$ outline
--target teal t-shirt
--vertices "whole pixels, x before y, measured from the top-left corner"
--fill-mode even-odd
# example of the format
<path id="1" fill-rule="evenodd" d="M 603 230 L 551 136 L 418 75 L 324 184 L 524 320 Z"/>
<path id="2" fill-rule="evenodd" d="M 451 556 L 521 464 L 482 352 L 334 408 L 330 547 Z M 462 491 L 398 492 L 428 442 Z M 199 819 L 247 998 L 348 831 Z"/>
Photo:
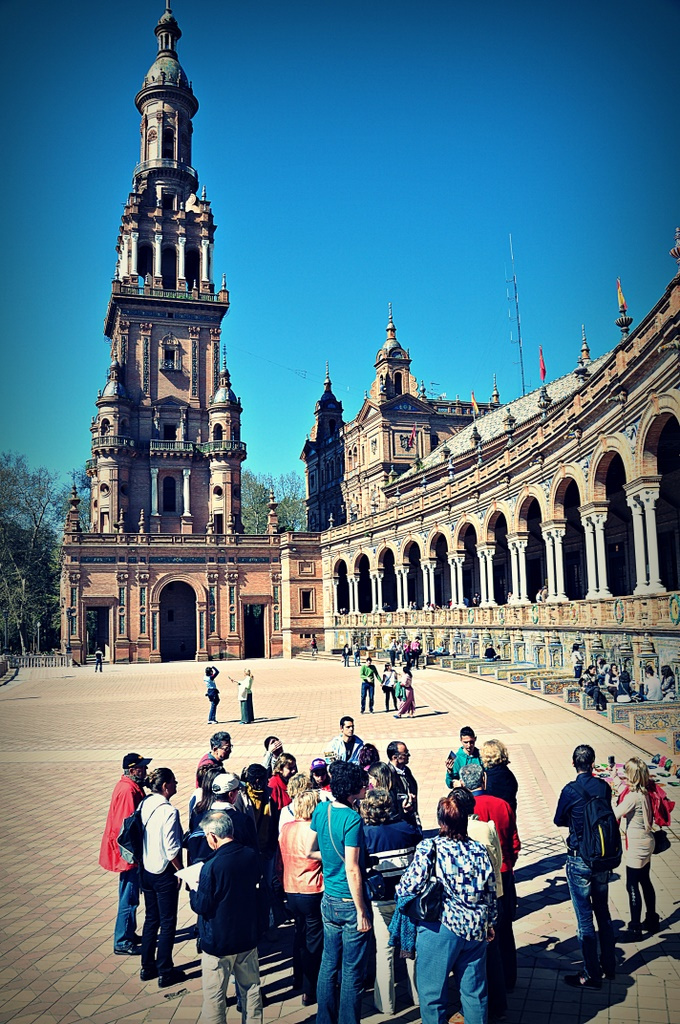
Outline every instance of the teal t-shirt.
<path id="1" fill-rule="evenodd" d="M 311 827 L 317 834 L 319 848 L 321 852 L 325 892 L 331 897 L 349 899 L 351 895 L 347 880 L 344 860 L 346 847 L 358 847 L 360 851 L 360 863 L 363 869 L 364 860 L 363 837 L 360 815 L 352 809 L 340 804 L 323 801 L 314 810 L 311 821 Z M 334 848 L 329 831 L 329 807 L 330 809 L 330 824 L 333 840 L 338 852 Z"/>

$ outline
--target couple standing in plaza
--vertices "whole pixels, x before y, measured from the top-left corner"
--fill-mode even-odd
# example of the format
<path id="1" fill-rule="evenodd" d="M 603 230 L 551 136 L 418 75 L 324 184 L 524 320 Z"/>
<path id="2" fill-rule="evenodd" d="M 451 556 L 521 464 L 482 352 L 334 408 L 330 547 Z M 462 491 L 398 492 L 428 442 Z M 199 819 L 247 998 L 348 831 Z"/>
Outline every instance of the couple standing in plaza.
<path id="1" fill-rule="evenodd" d="M 252 687 L 255 680 L 251 670 L 246 668 L 242 679 L 238 680 L 228 677 L 230 681 L 238 686 L 238 696 L 240 707 L 240 718 L 241 724 L 252 724 L 255 719 L 253 706 Z M 206 696 L 210 702 L 208 724 L 216 724 L 217 707 L 221 700 L 219 691 L 216 684 L 216 679 L 220 672 L 215 666 L 206 666 L 203 683 L 206 687 Z"/>
<path id="2" fill-rule="evenodd" d="M 370 714 L 374 713 L 375 686 L 376 682 L 380 682 L 385 695 L 386 711 L 390 710 L 390 698 L 394 701 L 395 711 L 397 707 L 397 700 L 401 701 L 395 717 L 400 718 L 406 715 L 413 717 L 416 708 L 411 670 L 407 664 L 403 666 L 401 679 L 397 679 L 396 670 L 387 662 L 382 679 L 370 656 L 360 670 L 361 688 L 361 713 L 365 714 L 367 701 Z"/>

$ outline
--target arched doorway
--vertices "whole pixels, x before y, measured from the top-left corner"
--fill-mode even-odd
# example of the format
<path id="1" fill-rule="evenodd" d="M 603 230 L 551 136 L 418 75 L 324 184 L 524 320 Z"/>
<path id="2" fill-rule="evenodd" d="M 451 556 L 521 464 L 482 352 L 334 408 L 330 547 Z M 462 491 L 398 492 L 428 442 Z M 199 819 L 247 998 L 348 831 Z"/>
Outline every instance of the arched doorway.
<path id="1" fill-rule="evenodd" d="M 409 547 L 406 556 L 407 582 L 407 587 L 406 602 L 407 606 L 414 604 L 418 608 L 423 608 L 423 587 L 421 563 L 421 553 L 417 544 L 413 541 Z"/>
<path id="2" fill-rule="evenodd" d="M 344 614 L 348 612 L 350 607 L 349 596 L 349 586 L 348 582 L 347 565 L 342 559 L 336 566 L 336 576 L 338 581 L 337 592 L 337 609 L 340 614 Z"/>
<path id="3" fill-rule="evenodd" d="M 661 477 L 659 500 L 656 509 L 660 576 L 663 586 L 668 590 L 678 590 L 680 585 L 680 425 L 675 417 L 670 417 L 663 428 L 659 437 L 657 453 L 657 472 Z"/>
<path id="4" fill-rule="evenodd" d="M 258 603 L 243 603 L 243 624 L 244 658 L 265 658 L 265 605 Z"/>
<path id="5" fill-rule="evenodd" d="M 362 555 L 358 563 L 358 584 L 357 588 L 358 596 L 358 612 L 363 613 L 367 613 L 373 610 L 369 561 L 367 555 Z"/>
<path id="6" fill-rule="evenodd" d="M 500 511 L 492 522 L 494 550 L 492 560 L 492 574 L 493 600 L 499 605 L 506 604 L 509 590 L 511 589 L 511 571 L 510 554 L 507 539 L 508 528 L 505 514 Z"/>
<path id="7" fill-rule="evenodd" d="M 397 607 L 397 589 L 395 569 L 395 560 L 393 552 L 388 548 L 384 554 L 382 563 L 383 571 L 382 591 L 383 603 L 387 610 L 391 611 L 395 611 Z"/>
<path id="8" fill-rule="evenodd" d="M 472 604 L 473 598 L 479 591 L 479 564 L 477 554 L 477 537 L 476 530 L 471 524 L 467 524 L 461 531 L 459 542 L 463 546 L 464 559 L 462 568 L 463 586 L 463 599 L 467 599 L 468 604 Z"/>
<path id="9" fill-rule="evenodd" d="M 165 585 L 161 593 L 159 614 L 160 628 L 159 646 L 162 661 L 193 660 L 196 656 L 196 596 L 193 588 L 183 581 L 171 581 Z"/>
<path id="10" fill-rule="evenodd" d="M 575 481 L 570 480 L 564 493 L 563 502 L 564 518 L 566 522 L 565 534 L 563 543 L 565 591 L 569 600 L 581 600 L 585 598 L 586 590 L 585 530 L 582 524 L 580 510 L 581 498 L 579 488 Z"/>
<path id="11" fill-rule="evenodd" d="M 435 567 L 434 572 L 434 604 L 439 607 L 447 607 L 451 599 L 451 575 L 448 557 L 449 553 L 447 539 L 440 533 L 436 538 L 434 548 Z"/>
<path id="12" fill-rule="evenodd" d="M 607 584 L 613 597 L 632 594 L 635 586 L 635 569 L 632 513 L 628 506 L 624 486 L 627 482 L 624 464 L 620 455 L 616 452 L 607 466 L 605 485 L 608 504 L 607 518 L 605 524 L 606 564 L 607 579 L 601 582 Z"/>
<path id="13" fill-rule="evenodd" d="M 530 502 L 525 512 L 528 536 L 526 555 L 527 589 L 529 600 L 533 602 L 540 590 L 544 587 L 547 578 L 546 569 L 545 544 L 542 534 L 542 516 L 539 502 L 534 498 Z"/>

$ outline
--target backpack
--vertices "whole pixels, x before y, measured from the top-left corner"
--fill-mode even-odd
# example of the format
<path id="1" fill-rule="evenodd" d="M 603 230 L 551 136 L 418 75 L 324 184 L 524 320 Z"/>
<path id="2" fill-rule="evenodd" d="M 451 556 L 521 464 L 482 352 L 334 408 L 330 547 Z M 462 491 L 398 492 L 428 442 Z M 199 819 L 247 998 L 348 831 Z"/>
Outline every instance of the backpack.
<path id="1" fill-rule="evenodd" d="M 134 812 L 124 819 L 117 839 L 120 855 L 126 862 L 132 865 L 138 865 L 142 864 L 144 834 L 145 828 L 141 816 L 141 811 L 144 801 L 143 799 Z M 157 808 L 152 810 L 149 820 Z"/>
<path id="2" fill-rule="evenodd" d="M 593 872 L 611 871 L 620 865 L 622 857 L 622 844 L 619 825 L 611 808 L 610 800 L 605 796 L 590 796 L 579 786 L 583 802 L 583 830 L 578 849 L 578 854 Z"/>

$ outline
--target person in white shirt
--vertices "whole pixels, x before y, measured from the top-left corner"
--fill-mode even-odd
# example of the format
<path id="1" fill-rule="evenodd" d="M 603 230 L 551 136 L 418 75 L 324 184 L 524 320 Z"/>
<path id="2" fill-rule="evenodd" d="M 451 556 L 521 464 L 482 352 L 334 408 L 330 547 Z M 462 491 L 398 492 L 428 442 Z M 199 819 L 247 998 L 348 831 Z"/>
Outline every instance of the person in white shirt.
<path id="1" fill-rule="evenodd" d="M 182 832 L 178 810 L 168 802 L 178 792 L 174 773 L 168 768 L 158 768 L 149 773 L 147 784 L 152 793 L 142 802 L 140 813 L 144 831 L 142 863 L 140 869 L 140 879 L 145 905 L 145 919 L 142 935 L 140 980 L 145 981 L 157 978 L 159 987 L 164 988 L 184 980 L 185 972 L 174 967 L 172 954 L 177 922 L 179 887 L 175 872 L 182 868 Z"/>
<path id="2" fill-rule="evenodd" d="M 231 683 L 236 682 L 238 687 L 238 698 L 240 703 L 241 713 L 241 724 L 251 724 L 254 720 L 254 715 L 252 699 L 252 687 L 254 678 L 250 669 L 246 669 L 244 676 L 241 680 L 236 681 L 230 677 Z"/>
<path id="3" fill-rule="evenodd" d="M 660 701 L 663 699 L 661 682 L 652 665 L 647 665 L 645 669 L 644 683 L 645 701 Z"/>

